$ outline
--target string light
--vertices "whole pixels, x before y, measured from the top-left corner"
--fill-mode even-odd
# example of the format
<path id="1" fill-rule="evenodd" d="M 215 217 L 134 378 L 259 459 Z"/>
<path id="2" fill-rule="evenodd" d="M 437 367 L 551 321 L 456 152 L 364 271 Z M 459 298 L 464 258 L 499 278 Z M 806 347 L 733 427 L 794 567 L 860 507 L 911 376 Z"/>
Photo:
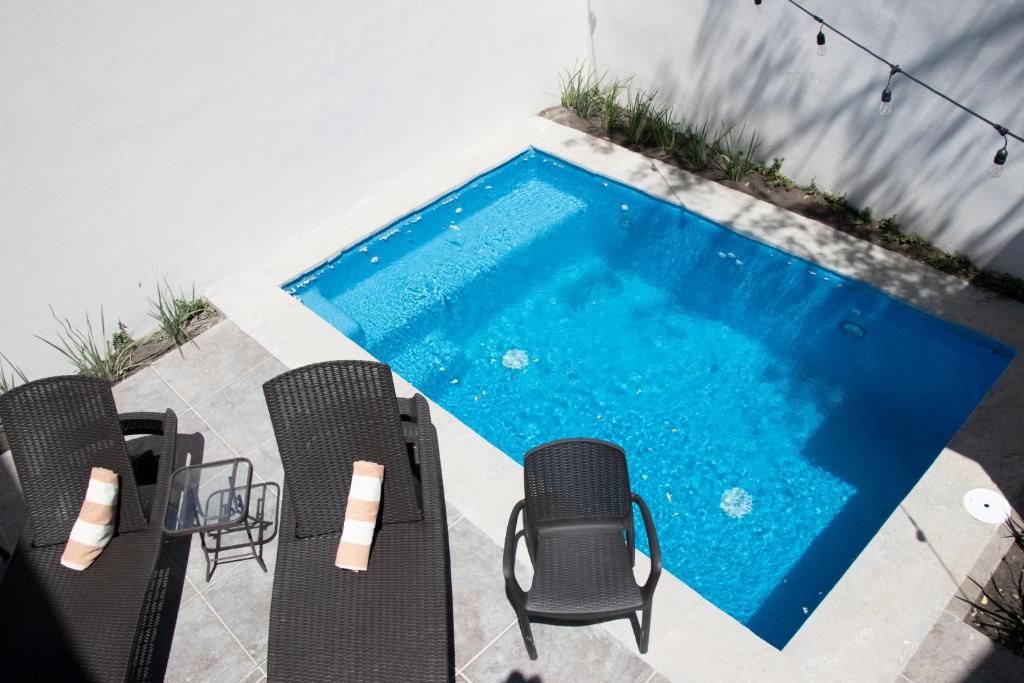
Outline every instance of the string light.
<path id="1" fill-rule="evenodd" d="M 1008 158 L 1008 153 L 1007 149 L 1008 141 L 1007 136 L 1009 132 L 1005 127 L 997 124 L 995 128 L 998 133 L 1003 136 L 1003 147 L 996 152 L 991 170 L 989 175 L 993 178 L 997 178 L 1001 176 L 1003 172 L 1003 168 Z"/>
<path id="2" fill-rule="evenodd" d="M 878 111 L 883 115 L 890 113 L 892 108 L 892 94 L 891 87 L 893 76 L 900 74 L 968 114 L 993 127 L 1003 138 L 1003 146 L 996 152 L 990 174 L 994 179 L 1001 176 L 1008 157 L 1008 142 L 1010 137 L 1024 143 L 1024 137 L 1014 133 L 1004 126 L 993 121 L 973 110 L 892 63 L 880 55 L 819 17 L 794 0 L 785 0 L 819 24 L 817 37 L 818 54 L 824 56 L 827 52 L 826 39 L 824 28 L 829 28 L 831 32 L 841 37 L 870 56 L 890 67 L 890 73 L 885 87 L 882 92 Z M 762 11 L 762 0 L 754 0 L 755 10 L 759 15 Z"/>
<path id="3" fill-rule="evenodd" d="M 890 113 L 892 108 L 892 98 L 891 85 L 893 76 L 902 71 L 898 65 L 892 65 L 890 68 L 890 74 L 886 85 L 881 94 L 881 99 L 879 107 L 879 111 L 881 115 L 886 115 Z"/>

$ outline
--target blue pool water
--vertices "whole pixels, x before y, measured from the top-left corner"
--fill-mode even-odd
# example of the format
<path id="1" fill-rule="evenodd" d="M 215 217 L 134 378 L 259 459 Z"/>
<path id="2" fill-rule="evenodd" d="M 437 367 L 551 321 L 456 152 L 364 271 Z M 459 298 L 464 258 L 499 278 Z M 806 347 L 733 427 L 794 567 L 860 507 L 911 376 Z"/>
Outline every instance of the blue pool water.
<path id="1" fill-rule="evenodd" d="M 866 286 L 746 238 L 701 217 L 535 150 L 529 151 L 382 231 L 285 288 L 515 460 L 546 440 L 572 436 L 603 438 L 625 446 L 633 486 L 651 505 L 667 569 L 777 648 L 788 641 L 927 468 L 1013 357 L 1011 348 L 924 314 Z"/>

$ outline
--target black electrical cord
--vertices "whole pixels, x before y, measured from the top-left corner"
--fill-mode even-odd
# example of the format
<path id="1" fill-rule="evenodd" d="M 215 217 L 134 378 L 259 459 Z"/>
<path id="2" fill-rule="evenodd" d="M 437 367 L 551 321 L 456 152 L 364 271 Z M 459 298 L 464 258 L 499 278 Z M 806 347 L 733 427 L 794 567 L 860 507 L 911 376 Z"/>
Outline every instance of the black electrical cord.
<path id="1" fill-rule="evenodd" d="M 904 70 L 826 21 L 821 18 L 794 0 L 785 0 L 810 17 L 822 27 L 828 27 L 831 32 L 843 38 L 874 58 L 890 67 L 889 83 L 893 74 L 898 73 L 922 87 L 957 107 L 968 114 L 984 122 L 995 129 L 1003 138 L 1011 137 L 1024 143 L 1024 137 L 1014 133 L 1004 126 L 995 122 L 954 99 Z M 888 83 L 883 94 L 889 93 L 891 99 L 891 93 Z M 1005 162 L 1005 143 L 1002 156 Z M 759 0 L 755 0 L 755 4 L 760 4 Z"/>

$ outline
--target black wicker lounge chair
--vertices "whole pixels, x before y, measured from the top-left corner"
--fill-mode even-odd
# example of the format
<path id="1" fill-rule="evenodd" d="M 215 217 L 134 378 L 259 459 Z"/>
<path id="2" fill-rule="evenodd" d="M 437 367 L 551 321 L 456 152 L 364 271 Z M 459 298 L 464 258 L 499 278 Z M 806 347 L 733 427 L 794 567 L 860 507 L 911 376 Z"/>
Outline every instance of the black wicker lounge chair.
<path id="1" fill-rule="evenodd" d="M 177 421 L 173 412 L 117 415 L 109 381 L 79 377 L 55 377 L 26 384 L 0 396 L 0 417 L 8 434 L 29 515 L 0 587 L 0 676 L 9 681 L 37 680 L 116 681 L 148 679 L 156 644 L 159 616 L 168 591 L 169 569 L 156 569 L 162 546 L 161 520 L 168 479 L 173 467 Z M 77 572 L 63 567 L 59 561 L 85 496 L 90 471 L 95 465 L 111 469 L 121 475 L 115 536 L 88 570 Z M 159 452 L 132 460 L 125 435 L 155 434 Z M 135 471 L 151 475 L 140 483 Z"/>
<path id="2" fill-rule="evenodd" d="M 528 451 L 524 459 L 525 498 L 515 505 L 507 527 L 503 567 L 508 597 L 516 613 L 529 657 L 538 658 L 529 617 L 576 621 L 591 621 L 629 615 L 641 654 L 648 650 L 653 593 L 661 572 L 661 555 L 652 519 L 644 500 L 631 493 L 624 450 L 611 443 L 589 439 L 568 439 L 548 443 Z M 643 587 L 636 584 L 632 569 L 635 553 L 632 501 L 640 508 L 650 549 L 651 571 Z M 523 535 L 535 571 L 530 591 L 523 591 L 514 574 L 518 536 Z M 519 513 L 523 512 L 524 530 L 517 532 Z M 637 621 L 636 612 L 642 611 L 642 626 Z"/>
<path id="3" fill-rule="evenodd" d="M 316 364 L 291 371 L 266 382 L 264 389 L 285 473 L 281 526 L 270 617 L 267 672 L 271 681 L 441 681 L 454 679 L 450 573 L 446 516 L 436 434 L 423 396 L 397 400 L 389 366 L 369 362 L 341 361 Z M 380 519 L 366 572 L 355 573 L 334 566 L 345 514 L 353 462 L 362 458 L 385 464 Z"/>

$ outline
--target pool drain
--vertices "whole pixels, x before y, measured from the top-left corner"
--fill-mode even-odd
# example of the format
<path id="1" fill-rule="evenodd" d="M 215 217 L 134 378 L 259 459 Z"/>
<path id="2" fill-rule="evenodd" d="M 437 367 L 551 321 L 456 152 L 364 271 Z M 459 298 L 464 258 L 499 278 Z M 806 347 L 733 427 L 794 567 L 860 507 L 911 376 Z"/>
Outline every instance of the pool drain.
<path id="1" fill-rule="evenodd" d="M 720 503 L 720 507 L 728 516 L 739 519 L 748 515 L 752 510 L 752 495 L 744 489 L 739 487 L 735 487 L 725 491 L 722 496 Z"/>
<path id="2" fill-rule="evenodd" d="M 1004 522 L 1010 517 L 1012 510 L 1007 500 L 997 492 L 987 489 L 978 488 L 968 491 L 963 498 L 963 506 L 971 516 L 982 522 L 992 524 L 1000 524 Z"/>
<path id="3" fill-rule="evenodd" d="M 517 370 L 522 369 L 528 365 L 529 361 L 528 355 L 525 350 L 517 349 L 510 349 L 502 356 L 502 365 L 508 369 Z"/>

